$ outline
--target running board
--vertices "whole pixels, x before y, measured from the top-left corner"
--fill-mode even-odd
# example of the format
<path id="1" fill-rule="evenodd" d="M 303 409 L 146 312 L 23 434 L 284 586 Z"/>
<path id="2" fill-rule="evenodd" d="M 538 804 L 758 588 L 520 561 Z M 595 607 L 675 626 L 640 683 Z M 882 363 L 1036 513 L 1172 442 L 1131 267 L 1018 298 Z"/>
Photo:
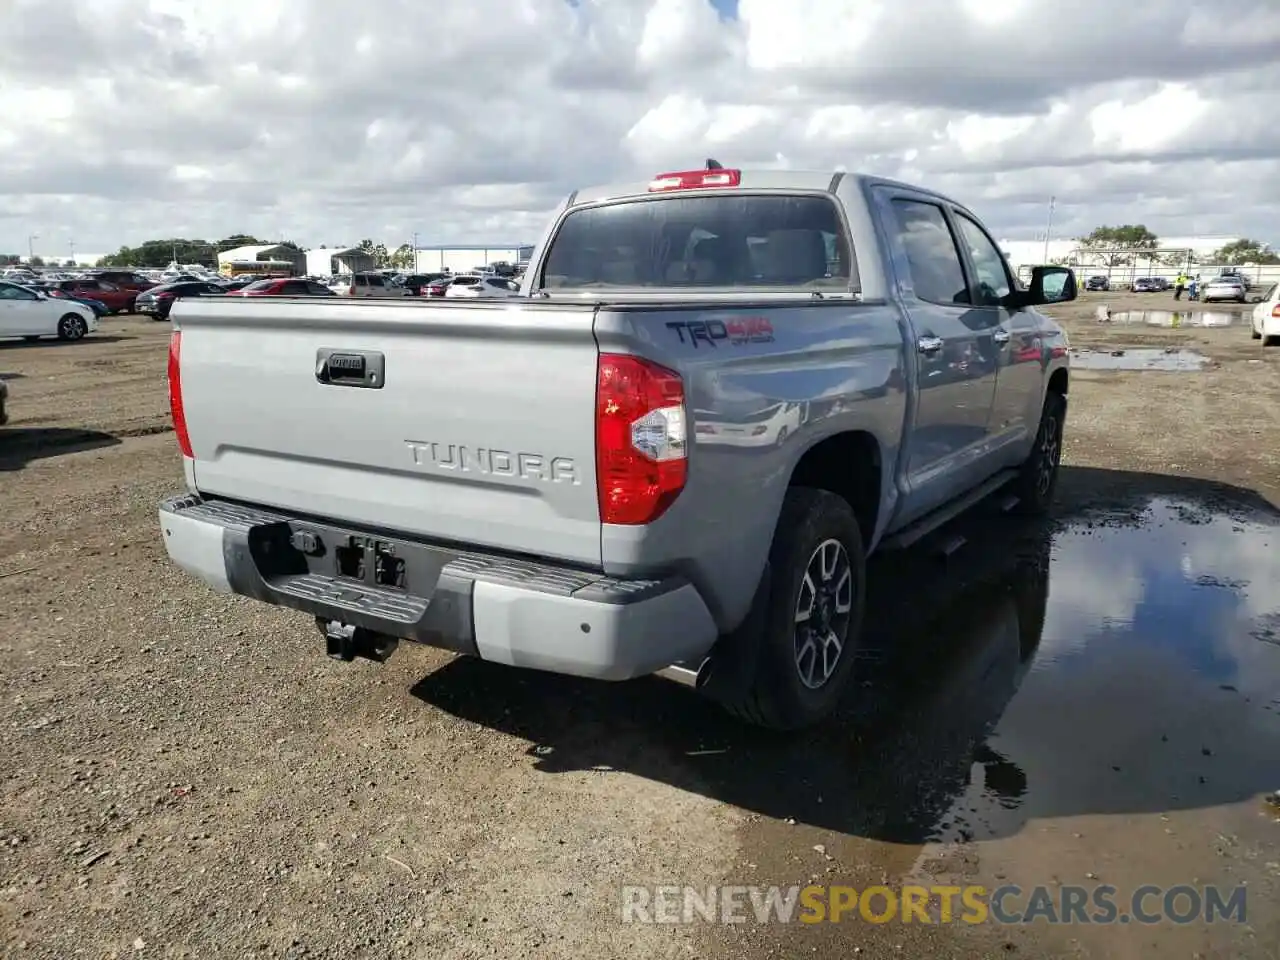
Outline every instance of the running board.
<path id="1" fill-rule="evenodd" d="M 882 541 L 878 550 L 898 550 L 910 547 L 929 534 L 971 508 L 1014 479 L 1019 471 L 1008 469 L 993 476 L 961 497 L 947 503 Z M 1002 509 L 1007 512 L 1018 502 L 1015 496 L 1002 502 Z M 960 545 L 956 545 L 948 554 L 953 552 Z"/>

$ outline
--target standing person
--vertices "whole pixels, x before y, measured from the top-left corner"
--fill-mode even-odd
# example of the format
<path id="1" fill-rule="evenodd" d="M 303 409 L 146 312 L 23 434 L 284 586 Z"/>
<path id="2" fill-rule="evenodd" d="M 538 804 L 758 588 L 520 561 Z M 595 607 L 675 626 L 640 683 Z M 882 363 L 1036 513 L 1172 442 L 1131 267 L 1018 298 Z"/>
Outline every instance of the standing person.
<path id="1" fill-rule="evenodd" d="M 1175 282 L 1174 295 L 1175 301 L 1181 300 L 1182 294 L 1185 286 L 1187 278 L 1185 274 L 1181 272 L 1177 276 Z"/>
<path id="2" fill-rule="evenodd" d="M 1193 301 L 1198 300 L 1198 294 L 1200 279 L 1198 274 L 1190 278 L 1188 286 L 1189 299 Z"/>

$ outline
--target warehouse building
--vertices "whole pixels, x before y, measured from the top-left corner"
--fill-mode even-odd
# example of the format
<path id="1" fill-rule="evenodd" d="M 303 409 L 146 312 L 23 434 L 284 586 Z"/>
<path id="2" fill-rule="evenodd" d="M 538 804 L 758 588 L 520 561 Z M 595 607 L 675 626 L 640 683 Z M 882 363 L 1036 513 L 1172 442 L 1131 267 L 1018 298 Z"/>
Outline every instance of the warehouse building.
<path id="1" fill-rule="evenodd" d="M 310 276 L 324 277 L 338 275 L 347 275 L 357 272 L 374 270 L 377 266 L 374 258 L 359 247 L 314 248 L 306 253 L 306 273 Z"/>
<path id="2" fill-rule="evenodd" d="M 415 252 L 415 272 L 427 273 L 436 272 L 468 273 L 498 263 L 516 264 L 532 256 L 533 244 L 511 244 L 457 245 L 418 247 Z"/>
<path id="3" fill-rule="evenodd" d="M 237 275 L 254 273 L 300 275 L 306 270 L 306 256 L 297 248 L 280 244 L 267 244 L 238 247 L 218 253 L 218 271 L 225 275 Z"/>

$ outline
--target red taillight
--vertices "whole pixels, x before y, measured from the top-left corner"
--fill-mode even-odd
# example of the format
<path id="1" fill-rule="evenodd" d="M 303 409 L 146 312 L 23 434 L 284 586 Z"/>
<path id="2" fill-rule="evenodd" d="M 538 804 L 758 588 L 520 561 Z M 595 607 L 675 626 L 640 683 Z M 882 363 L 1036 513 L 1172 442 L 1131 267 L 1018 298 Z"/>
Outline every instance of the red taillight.
<path id="1" fill-rule="evenodd" d="M 650 523 L 664 513 L 683 490 L 687 475 L 687 421 L 682 378 L 675 372 L 642 359 L 625 355 L 603 354 L 599 358 L 596 403 L 596 452 L 597 486 L 601 523 L 639 525 Z"/>
<path id="2" fill-rule="evenodd" d="M 1278 305 L 1272 308 L 1271 315 L 1274 318 L 1280 318 L 1280 303 Z"/>
<path id="3" fill-rule="evenodd" d="M 712 169 L 691 171 L 662 173 L 652 180 L 649 185 L 649 192 L 659 192 L 671 190 L 696 189 L 719 187 L 738 187 L 741 181 L 741 171 L 736 169 Z"/>
<path id="4" fill-rule="evenodd" d="M 175 294 L 171 292 L 163 292 L 156 295 L 156 299 L 161 300 L 167 300 L 174 299 Z"/>
<path id="5" fill-rule="evenodd" d="M 168 387 L 172 419 L 177 440 L 182 455 L 187 458 L 194 458 L 184 413 L 181 380 L 180 350 L 181 346 L 181 330 L 174 330 L 171 335 L 168 358 Z"/>

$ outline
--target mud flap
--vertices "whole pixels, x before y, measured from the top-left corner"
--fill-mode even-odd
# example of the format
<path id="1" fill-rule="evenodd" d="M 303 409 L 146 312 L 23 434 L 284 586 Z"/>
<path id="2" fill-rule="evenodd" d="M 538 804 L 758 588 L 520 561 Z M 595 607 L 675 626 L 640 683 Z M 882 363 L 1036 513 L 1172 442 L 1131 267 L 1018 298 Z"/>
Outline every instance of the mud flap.
<path id="1" fill-rule="evenodd" d="M 771 566 L 767 560 L 747 615 L 736 629 L 718 639 L 701 671 L 698 684 L 699 692 L 714 702 L 735 702 L 754 684 L 763 645 L 771 583 Z"/>

